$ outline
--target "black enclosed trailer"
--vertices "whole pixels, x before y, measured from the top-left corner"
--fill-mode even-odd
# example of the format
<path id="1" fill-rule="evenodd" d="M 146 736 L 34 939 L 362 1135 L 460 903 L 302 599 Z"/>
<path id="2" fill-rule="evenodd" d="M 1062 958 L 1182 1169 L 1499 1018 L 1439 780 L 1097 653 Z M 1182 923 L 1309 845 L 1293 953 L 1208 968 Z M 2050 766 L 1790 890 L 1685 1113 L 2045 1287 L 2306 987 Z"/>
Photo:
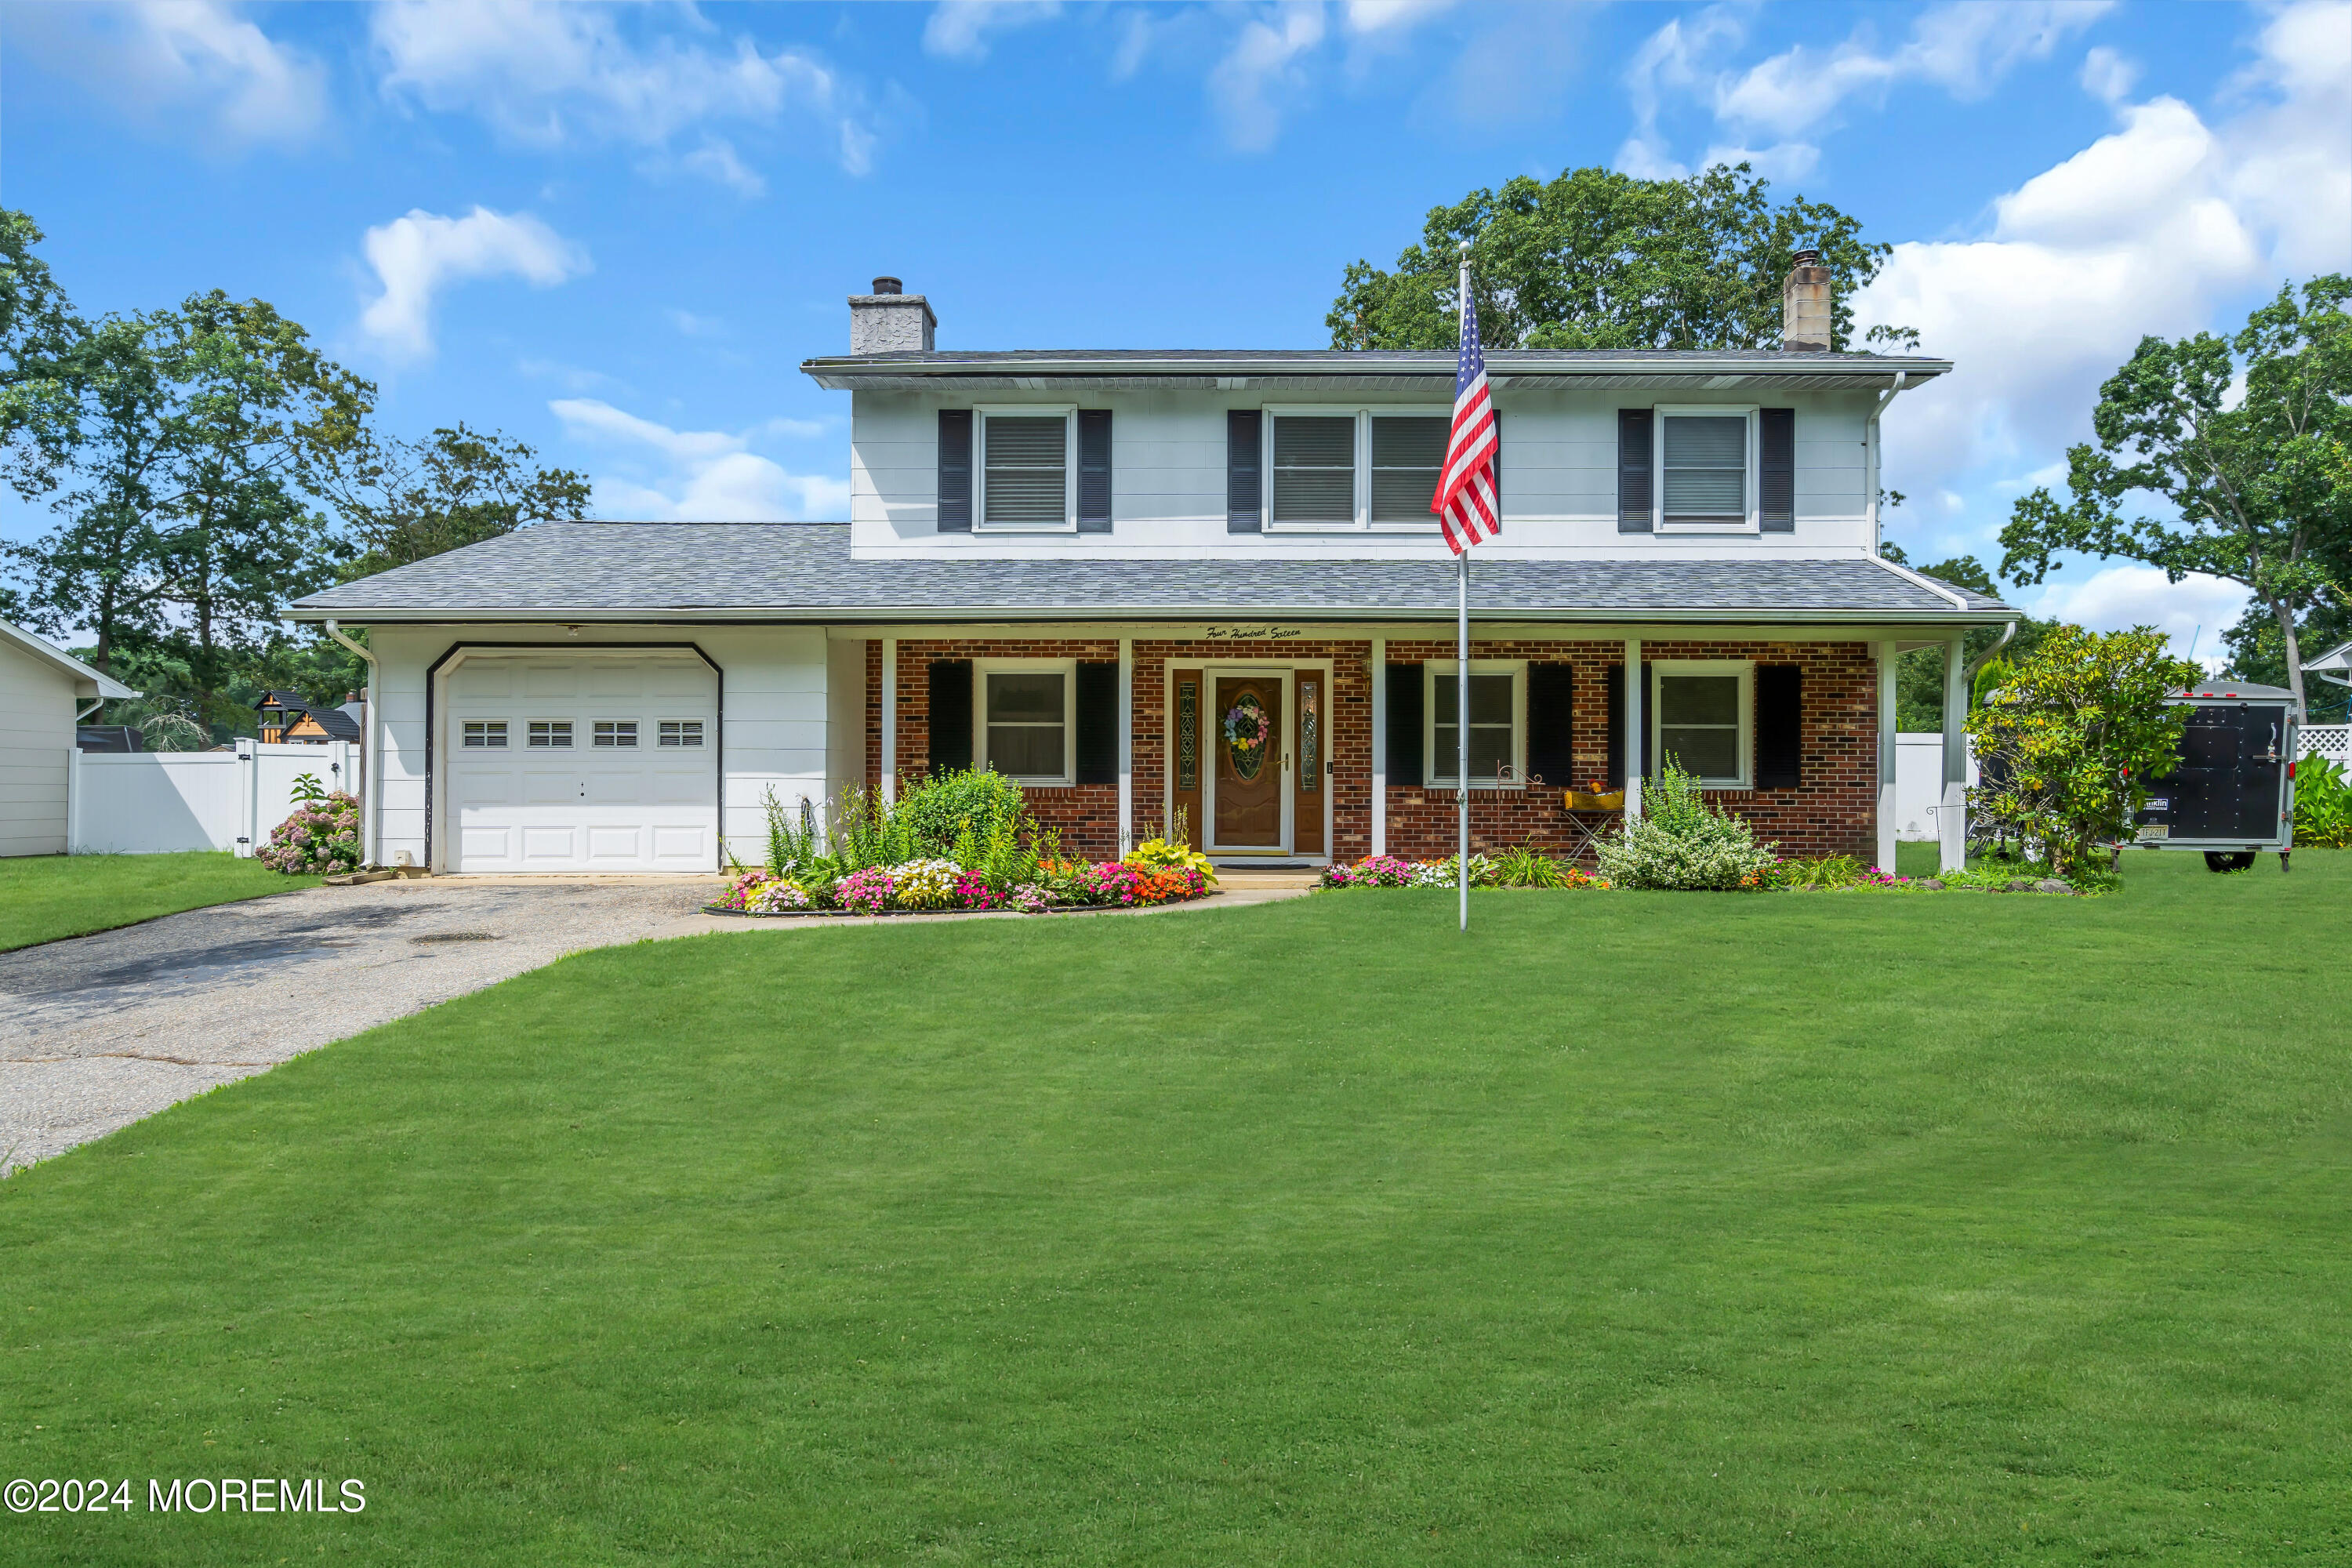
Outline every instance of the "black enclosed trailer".
<path id="1" fill-rule="evenodd" d="M 2299 737 L 2292 694 L 2279 687 L 2215 680 L 2177 691 L 2169 700 L 2190 710 L 2176 770 L 2166 777 L 2148 780 L 2149 798 L 2136 818 L 2136 842 L 2142 847 L 2200 850 L 2212 868 L 2224 871 L 2251 866 L 2258 852 L 2275 851 L 2284 871 L 2293 847 L 2294 766 Z"/>

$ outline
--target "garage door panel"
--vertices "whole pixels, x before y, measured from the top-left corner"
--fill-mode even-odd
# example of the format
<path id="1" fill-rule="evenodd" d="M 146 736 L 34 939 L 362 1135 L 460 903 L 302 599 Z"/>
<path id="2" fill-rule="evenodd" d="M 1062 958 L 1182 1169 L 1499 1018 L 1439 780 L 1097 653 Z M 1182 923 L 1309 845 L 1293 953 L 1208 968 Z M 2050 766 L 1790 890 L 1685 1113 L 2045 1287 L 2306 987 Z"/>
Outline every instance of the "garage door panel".
<path id="1" fill-rule="evenodd" d="M 447 852 L 458 871 L 710 871 L 717 862 L 717 679 L 700 661 L 681 656 L 538 655 L 471 657 L 450 675 L 446 787 L 454 830 Z M 458 749 L 454 735 L 466 720 L 503 721 L 513 742 L 510 750 Z M 532 722 L 570 724 L 572 746 L 527 746 Z M 633 725 L 638 744 L 596 746 L 593 742 L 599 721 Z M 663 720 L 673 721 L 671 734 L 688 733 L 676 721 L 698 725 L 708 744 L 660 746 Z"/>

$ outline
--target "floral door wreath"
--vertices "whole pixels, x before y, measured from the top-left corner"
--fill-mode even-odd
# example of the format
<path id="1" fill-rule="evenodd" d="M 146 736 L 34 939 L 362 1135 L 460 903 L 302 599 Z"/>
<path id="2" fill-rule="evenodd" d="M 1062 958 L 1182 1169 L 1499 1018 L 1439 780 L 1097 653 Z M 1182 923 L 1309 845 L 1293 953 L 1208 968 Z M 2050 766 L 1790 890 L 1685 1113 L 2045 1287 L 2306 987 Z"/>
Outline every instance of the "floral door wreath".
<path id="1" fill-rule="evenodd" d="M 1223 731 L 1237 777 L 1245 782 L 1254 780 L 1261 771 L 1272 735 L 1272 725 L 1265 706 L 1254 692 L 1244 691 L 1223 718 Z"/>

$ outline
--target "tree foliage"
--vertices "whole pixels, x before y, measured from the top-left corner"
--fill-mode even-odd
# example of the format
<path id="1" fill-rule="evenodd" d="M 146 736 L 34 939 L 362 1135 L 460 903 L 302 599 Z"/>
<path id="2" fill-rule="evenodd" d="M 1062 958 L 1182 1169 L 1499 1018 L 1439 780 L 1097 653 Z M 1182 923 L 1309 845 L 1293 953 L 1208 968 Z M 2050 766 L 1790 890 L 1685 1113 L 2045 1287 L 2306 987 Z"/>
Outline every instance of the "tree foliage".
<path id="1" fill-rule="evenodd" d="M 1904 732 L 1940 732 L 1943 726 L 1944 651 L 1939 647 L 1915 648 L 1900 656 L 1897 676 L 1897 728 Z M 1987 671 L 2007 669 L 2029 656 L 2059 624 L 2021 614 L 2015 618 L 2015 632 L 2004 644 L 2000 627 L 1974 627 L 1964 637 L 1963 653 L 1973 706 L 1988 688 Z M 1924 575 L 1948 584 L 1997 598 L 2000 591 L 1992 575 L 1973 554 L 1911 567 Z M 1894 543 L 1885 543 L 1879 553 L 1897 564 L 1910 565 L 1906 554 Z"/>
<path id="2" fill-rule="evenodd" d="M 1843 350 L 1853 336 L 1853 293 L 1874 276 L 1892 247 L 1862 240 L 1859 221 L 1822 203 L 1770 201 L 1768 184 L 1744 164 L 1713 167 L 1685 179 L 1644 180 L 1601 168 L 1578 168 L 1544 184 L 1524 176 L 1428 212 L 1423 237 L 1385 271 L 1362 259 L 1349 265 L 1328 321 L 1336 349 L 1453 349 L 1457 342 L 1458 243 L 1469 240 L 1482 340 L 1493 348 L 1704 350 L 1775 348 L 1780 340 L 1782 285 L 1797 249 L 1814 248 L 1835 279 L 1832 347 Z M 1906 329 L 1874 329 L 1874 337 L 1916 340 Z"/>
<path id="3" fill-rule="evenodd" d="M 2070 447 L 2067 500 L 2040 488 L 2020 500 L 2001 535 L 2004 578 L 2038 584 L 2067 551 L 2136 560 L 2159 566 L 2176 582 L 2193 571 L 2243 584 L 2277 626 L 2286 681 L 2304 712 L 2298 623 L 2317 605 L 2342 601 L 2352 556 L 2352 318 L 2345 311 L 2352 279 L 2332 273 L 2282 290 L 2231 340 L 2203 332 L 2174 342 L 2147 336 L 2129 361 L 2102 385 L 2093 422 L 2096 443 Z M 2174 520 L 2137 513 L 2136 491 L 2159 497 L 2175 510 Z"/>
<path id="4" fill-rule="evenodd" d="M 77 360 L 88 331 L 47 263 L 34 249 L 46 237 L 36 224 L 22 212 L 0 207 L 0 476 L 28 499 L 49 489 L 71 446 L 75 423 Z"/>
<path id="5" fill-rule="evenodd" d="M 2146 804 L 2148 780 L 2174 770 L 2188 710 L 2166 701 L 2168 693 L 2198 678 L 2199 667 L 2168 655 L 2167 637 L 2148 627 L 2103 635 L 2063 625 L 2052 630 L 2033 654 L 2019 662 L 1997 698 L 1972 710 L 1967 721 L 1983 782 L 1969 790 L 1970 814 L 2001 835 L 2021 839 L 2063 876 L 2098 874 L 2105 847 L 2130 839 L 2136 813 Z"/>
<path id="6" fill-rule="evenodd" d="M 581 519 L 587 514 L 592 488 L 586 477 L 571 469 L 536 468 L 534 448 L 494 432 L 485 435 L 461 422 L 415 441 L 368 434 L 327 454 L 311 479 L 343 525 L 344 554 L 337 571 L 345 582 L 491 539 L 537 521 Z"/>

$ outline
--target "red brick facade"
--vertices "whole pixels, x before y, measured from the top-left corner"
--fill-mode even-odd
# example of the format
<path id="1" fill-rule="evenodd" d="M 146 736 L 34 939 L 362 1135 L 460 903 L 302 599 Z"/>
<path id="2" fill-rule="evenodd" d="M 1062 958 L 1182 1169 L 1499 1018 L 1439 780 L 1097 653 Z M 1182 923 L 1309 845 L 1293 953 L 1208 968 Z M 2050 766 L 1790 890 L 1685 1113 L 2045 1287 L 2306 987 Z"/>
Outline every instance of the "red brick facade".
<path id="1" fill-rule="evenodd" d="M 1643 643 L 1645 660 L 1743 659 L 1802 667 L 1801 784 L 1797 789 L 1709 792 L 1710 800 L 1748 818 L 1785 854 L 1874 854 L 1877 800 L 1876 667 L 1868 644 L 1663 641 Z M 1332 671 L 1329 734 L 1332 858 L 1349 862 L 1371 852 L 1371 646 L 1368 640 L 1236 642 L 1136 638 L 1133 644 L 1132 784 L 1136 838 L 1161 831 L 1166 811 L 1168 705 L 1165 671 L 1176 664 L 1327 663 Z M 1475 641 L 1473 658 L 1570 663 L 1573 668 L 1572 740 L 1575 776 L 1520 791 L 1472 793 L 1473 848 L 1491 849 L 1528 843 L 1558 851 L 1574 841 L 1559 791 L 1568 783 L 1588 788 L 1606 773 L 1609 740 L 1605 717 L 1607 683 L 1622 660 L 1622 642 Z M 1117 659 L 1116 637 L 1081 639 L 904 638 L 898 643 L 896 753 L 901 776 L 919 776 L 928 765 L 929 665 L 939 659 L 1030 658 Z M 1032 812 L 1074 851 L 1108 858 L 1118 852 L 1117 785 L 1029 789 Z M 1456 833 L 1454 792 L 1423 788 L 1415 781 L 1392 783 L 1388 789 L 1386 842 L 1389 852 L 1413 859 L 1451 854 Z M 866 775 L 870 784 L 880 778 L 881 642 L 866 647 Z M 1389 642 L 1390 662 L 1450 661 L 1456 650 L 1449 640 Z"/>

